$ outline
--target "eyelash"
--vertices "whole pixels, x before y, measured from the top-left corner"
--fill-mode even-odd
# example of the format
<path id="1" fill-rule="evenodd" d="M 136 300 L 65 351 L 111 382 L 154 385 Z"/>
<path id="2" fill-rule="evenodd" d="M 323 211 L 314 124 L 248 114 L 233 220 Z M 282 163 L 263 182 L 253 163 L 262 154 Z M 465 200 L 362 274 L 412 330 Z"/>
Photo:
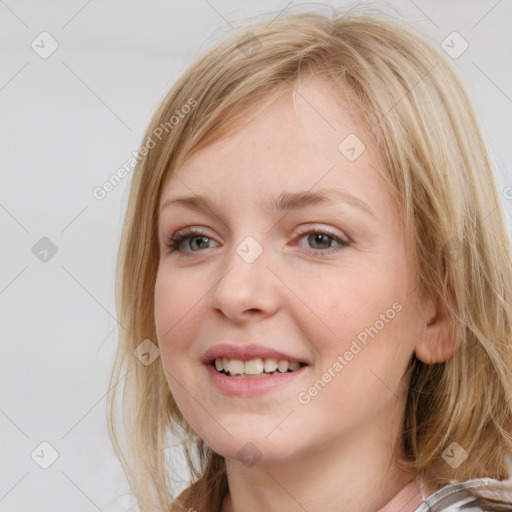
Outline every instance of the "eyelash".
<path id="1" fill-rule="evenodd" d="M 171 253 L 179 249 L 179 247 L 182 241 L 198 237 L 203 237 L 209 240 L 212 239 L 205 232 L 197 228 L 186 228 L 186 229 L 171 236 L 167 240 L 165 244 Z M 326 235 L 341 245 L 337 247 L 325 249 L 313 249 L 309 248 L 309 250 L 318 254 L 321 253 L 325 253 L 329 254 L 337 251 L 349 246 L 350 242 L 341 239 L 327 230 L 323 230 L 311 228 L 298 233 L 298 238 L 300 239 L 307 235 L 314 234 L 319 234 Z M 200 251 L 192 251 L 195 252 L 202 252 Z"/>

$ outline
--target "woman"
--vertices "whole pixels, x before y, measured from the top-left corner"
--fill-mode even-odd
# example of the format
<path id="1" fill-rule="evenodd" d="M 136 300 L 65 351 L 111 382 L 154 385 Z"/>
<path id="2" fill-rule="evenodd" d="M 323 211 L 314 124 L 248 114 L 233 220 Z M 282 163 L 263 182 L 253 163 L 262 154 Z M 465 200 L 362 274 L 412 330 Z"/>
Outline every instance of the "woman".
<path id="1" fill-rule="evenodd" d="M 439 52 L 403 26 L 380 16 L 358 13 L 326 15 L 305 12 L 261 23 L 210 50 L 184 73 L 158 108 L 147 130 L 133 179 L 119 256 L 118 306 L 121 336 L 112 383 L 123 378 L 123 423 L 116 423 L 116 392 L 109 397 L 111 433 L 141 511 L 187 510 L 232 512 L 266 510 L 345 510 L 372 511 L 511 510 L 512 400 L 512 252 L 495 179 L 469 100 L 458 78 Z M 171 493 L 166 455 L 170 432 L 182 440 L 193 483 L 175 499 Z M 117 426 L 123 426 L 128 449 L 122 449 Z"/>

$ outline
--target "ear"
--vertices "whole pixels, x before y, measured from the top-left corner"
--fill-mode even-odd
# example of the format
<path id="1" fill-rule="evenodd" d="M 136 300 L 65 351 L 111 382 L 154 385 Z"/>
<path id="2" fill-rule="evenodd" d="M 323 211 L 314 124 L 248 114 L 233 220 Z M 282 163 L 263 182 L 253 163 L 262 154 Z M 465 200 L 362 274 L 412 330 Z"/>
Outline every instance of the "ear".
<path id="1" fill-rule="evenodd" d="M 423 362 L 429 364 L 444 362 L 451 358 L 457 349 L 458 345 L 446 307 L 441 301 L 433 301 L 430 298 L 423 303 L 423 325 L 415 347 L 415 353 L 417 358 Z"/>

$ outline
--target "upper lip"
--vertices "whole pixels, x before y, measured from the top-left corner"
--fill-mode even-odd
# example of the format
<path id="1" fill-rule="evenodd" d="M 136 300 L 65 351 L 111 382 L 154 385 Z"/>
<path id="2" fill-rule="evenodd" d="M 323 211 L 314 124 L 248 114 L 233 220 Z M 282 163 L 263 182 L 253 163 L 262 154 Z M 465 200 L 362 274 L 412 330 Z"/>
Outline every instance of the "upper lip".
<path id="1" fill-rule="evenodd" d="M 222 345 L 217 345 L 207 350 L 203 357 L 203 361 L 205 364 L 209 364 L 217 358 L 237 359 L 246 361 L 247 360 L 259 358 L 273 358 L 279 360 L 285 360 L 291 362 L 299 362 L 304 364 L 308 364 L 305 360 L 270 348 L 254 344 L 220 344 Z"/>

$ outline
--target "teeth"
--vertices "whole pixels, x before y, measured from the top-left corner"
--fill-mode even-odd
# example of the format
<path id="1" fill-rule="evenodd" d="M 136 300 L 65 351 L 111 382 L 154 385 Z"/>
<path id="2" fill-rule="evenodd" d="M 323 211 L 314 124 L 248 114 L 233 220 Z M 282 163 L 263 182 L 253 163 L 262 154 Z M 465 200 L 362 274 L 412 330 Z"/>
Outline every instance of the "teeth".
<path id="1" fill-rule="evenodd" d="M 257 358 L 259 359 L 254 359 L 246 361 L 244 365 L 244 373 L 247 374 L 251 375 L 255 375 L 263 373 L 263 362 L 261 358 Z"/>
<path id="2" fill-rule="evenodd" d="M 229 360 L 228 368 L 227 368 L 230 374 L 234 375 L 235 374 L 243 374 L 244 372 L 244 362 L 240 360 L 238 360 L 232 359 L 234 360 Z"/>
<path id="3" fill-rule="evenodd" d="M 279 360 L 278 363 L 278 369 L 279 371 L 284 373 L 285 372 L 288 370 L 288 361 L 284 360 Z"/>
<path id="4" fill-rule="evenodd" d="M 278 367 L 277 360 L 272 358 L 267 358 L 269 359 L 265 359 L 264 366 L 264 371 L 268 373 L 270 373 L 276 371 Z"/>
<path id="5" fill-rule="evenodd" d="M 257 358 L 245 361 L 236 359 L 216 358 L 215 361 L 215 368 L 220 372 L 228 373 L 231 375 L 260 375 L 264 373 L 268 374 L 279 373 L 285 373 L 289 370 L 294 371 L 300 368 L 301 364 L 298 362 L 289 362 L 285 360 L 277 360 L 273 358 Z"/>

